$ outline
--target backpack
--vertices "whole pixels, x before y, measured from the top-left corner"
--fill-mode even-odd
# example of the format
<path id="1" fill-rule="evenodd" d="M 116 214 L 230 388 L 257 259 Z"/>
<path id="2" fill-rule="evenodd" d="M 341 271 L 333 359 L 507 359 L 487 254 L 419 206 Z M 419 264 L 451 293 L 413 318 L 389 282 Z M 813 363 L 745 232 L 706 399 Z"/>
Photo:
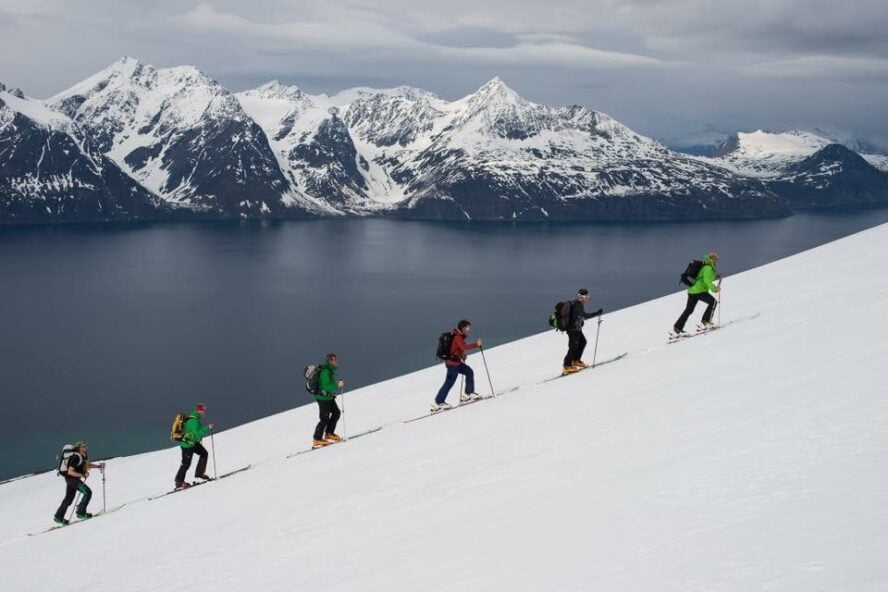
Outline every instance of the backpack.
<path id="1" fill-rule="evenodd" d="M 182 412 L 184 413 L 179 413 L 174 417 L 171 428 L 170 437 L 171 441 L 179 443 L 184 440 L 184 431 L 185 423 L 190 413 Z"/>
<path id="2" fill-rule="evenodd" d="M 558 302 L 554 308 L 554 313 L 551 314 L 549 318 L 549 325 L 559 331 L 567 331 L 570 322 L 571 308 L 571 301 L 566 301 L 564 302 Z"/>
<path id="3" fill-rule="evenodd" d="M 305 385 L 306 391 L 313 395 L 319 395 L 320 393 L 319 379 L 320 365 L 314 364 L 305 367 L 304 371 Z"/>
<path id="4" fill-rule="evenodd" d="M 68 466 L 71 458 L 76 452 L 75 447 L 71 444 L 67 444 L 63 446 L 59 459 L 59 464 L 57 470 L 58 475 L 63 476 L 67 475 Z"/>
<path id="5" fill-rule="evenodd" d="M 453 360 L 454 358 L 451 349 L 453 341 L 453 331 L 449 331 L 441 334 L 438 339 L 438 343 L 436 353 L 436 357 L 442 360 Z"/>
<path id="6" fill-rule="evenodd" d="M 690 262 L 680 278 L 680 283 L 684 284 L 688 286 L 693 286 L 696 282 L 699 275 L 704 265 L 704 262 L 696 259 Z"/>

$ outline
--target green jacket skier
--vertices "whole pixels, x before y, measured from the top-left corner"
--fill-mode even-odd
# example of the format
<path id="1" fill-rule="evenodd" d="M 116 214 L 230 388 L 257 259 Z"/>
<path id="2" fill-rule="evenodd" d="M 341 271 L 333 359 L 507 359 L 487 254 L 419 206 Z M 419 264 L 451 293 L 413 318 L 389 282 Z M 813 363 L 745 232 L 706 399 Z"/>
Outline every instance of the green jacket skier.
<path id="1" fill-rule="evenodd" d="M 685 309 L 675 323 L 673 337 L 687 336 L 684 330 L 685 324 L 699 301 L 705 302 L 707 306 L 702 318 L 703 329 L 713 328 L 712 317 L 718 302 L 709 292 L 718 292 L 720 288 L 715 282 L 721 277 L 716 268 L 719 257 L 717 253 L 711 252 L 704 257 L 704 263 L 696 279 L 695 283 L 687 289 L 687 303 Z"/>
<path id="2" fill-rule="evenodd" d="M 180 444 L 182 459 L 174 481 L 176 489 L 186 488 L 192 486 L 184 479 L 191 464 L 193 455 L 197 454 L 199 458 L 195 473 L 195 478 L 206 480 L 212 479 L 205 473 L 208 459 L 208 453 L 201 442 L 204 437 L 212 432 L 214 424 L 202 425 L 202 419 L 206 411 L 206 406 L 198 403 L 183 423 L 183 438 Z"/>
<path id="3" fill-rule="evenodd" d="M 719 292 L 719 287 L 714 283 L 720 276 L 716 269 L 716 263 L 719 256 L 715 253 L 709 253 L 704 258 L 704 264 L 694 284 L 687 289 L 687 294 L 700 294 L 706 292 Z"/>
<path id="4" fill-rule="evenodd" d="M 336 373 L 338 366 L 338 358 L 336 354 L 330 353 L 326 357 L 324 362 L 319 365 L 318 384 L 318 393 L 315 397 L 319 407 L 319 422 L 316 427 L 314 434 L 312 448 L 318 448 L 343 440 L 335 432 L 336 425 L 341 415 L 341 412 L 335 400 L 339 390 L 344 387 L 344 381 L 336 378 Z"/>
<path id="5" fill-rule="evenodd" d="M 203 438 L 207 436 L 211 432 L 213 425 L 203 426 L 201 422 L 202 413 L 198 413 L 198 407 L 202 407 L 205 412 L 205 406 L 197 405 L 183 423 L 183 438 L 179 443 L 180 447 L 184 449 L 193 448 L 196 444 L 200 444 Z"/>
<path id="6" fill-rule="evenodd" d="M 339 386 L 336 377 L 337 366 L 325 360 L 319 367 L 318 381 L 319 387 L 319 393 L 314 397 L 318 401 L 330 401 L 334 400 L 338 393 Z"/>

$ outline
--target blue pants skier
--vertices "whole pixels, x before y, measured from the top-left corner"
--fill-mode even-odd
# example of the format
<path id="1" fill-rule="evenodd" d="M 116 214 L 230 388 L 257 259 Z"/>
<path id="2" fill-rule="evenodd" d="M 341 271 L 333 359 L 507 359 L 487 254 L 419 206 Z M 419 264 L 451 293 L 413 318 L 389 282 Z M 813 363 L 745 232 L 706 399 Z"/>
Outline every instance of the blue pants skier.
<path id="1" fill-rule="evenodd" d="M 474 380 L 474 374 L 472 369 L 464 362 L 457 366 L 447 366 L 447 372 L 445 380 L 435 399 L 435 403 L 439 405 L 444 403 L 449 392 L 456 380 L 458 374 L 463 374 L 466 379 L 465 391 L 468 393 L 475 393 Z"/>

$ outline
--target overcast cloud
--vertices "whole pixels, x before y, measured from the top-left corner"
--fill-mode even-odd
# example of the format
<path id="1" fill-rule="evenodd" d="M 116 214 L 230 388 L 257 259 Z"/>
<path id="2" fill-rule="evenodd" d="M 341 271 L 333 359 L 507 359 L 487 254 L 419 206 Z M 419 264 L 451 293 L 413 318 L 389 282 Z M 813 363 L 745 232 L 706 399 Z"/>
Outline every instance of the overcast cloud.
<path id="1" fill-rule="evenodd" d="M 466 95 L 497 74 L 527 99 L 550 104 L 582 104 L 608 113 L 641 132 L 658 137 L 678 137 L 708 124 L 720 129 L 819 127 L 845 131 L 888 147 L 888 2 L 872 0 L 665 0 L 437 0 L 431 3 L 414 0 L 253 0 L 162 0 L 142 1 L 0 0 L 0 80 L 38 98 L 52 95 L 127 55 L 158 66 L 194 64 L 235 92 L 275 78 L 313 92 L 330 92 L 357 85 L 388 86 L 404 84 L 426 88 L 448 99 Z"/>

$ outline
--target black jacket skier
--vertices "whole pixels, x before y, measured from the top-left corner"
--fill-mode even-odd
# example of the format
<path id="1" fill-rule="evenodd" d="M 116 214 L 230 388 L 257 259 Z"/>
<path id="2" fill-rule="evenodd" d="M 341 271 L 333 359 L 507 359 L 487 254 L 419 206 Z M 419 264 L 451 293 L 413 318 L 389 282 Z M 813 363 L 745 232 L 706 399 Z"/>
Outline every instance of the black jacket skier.
<path id="1" fill-rule="evenodd" d="M 604 312 L 601 308 L 591 313 L 585 313 L 585 304 L 589 302 L 588 289 L 583 288 L 578 291 L 577 299 L 571 302 L 570 315 L 567 331 L 569 346 L 568 351 L 564 359 L 562 374 L 569 374 L 585 368 L 586 364 L 581 360 L 587 341 L 583 333 L 583 327 L 586 320 L 600 315 Z"/>

